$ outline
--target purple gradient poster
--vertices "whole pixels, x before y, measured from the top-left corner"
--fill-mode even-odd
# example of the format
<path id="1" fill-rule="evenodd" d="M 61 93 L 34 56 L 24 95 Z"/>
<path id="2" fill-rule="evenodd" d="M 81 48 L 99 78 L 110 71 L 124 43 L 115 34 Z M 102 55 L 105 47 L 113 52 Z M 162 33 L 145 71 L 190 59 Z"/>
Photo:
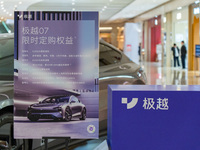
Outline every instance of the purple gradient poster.
<path id="1" fill-rule="evenodd" d="M 15 12 L 15 39 L 14 82 L 14 137 L 26 139 L 28 138 L 39 139 L 43 137 L 70 137 L 73 139 L 85 139 L 98 138 L 99 128 L 98 110 L 99 106 L 99 89 L 98 85 L 99 69 L 98 26 L 98 12 L 34 12 L 23 12 Z"/>

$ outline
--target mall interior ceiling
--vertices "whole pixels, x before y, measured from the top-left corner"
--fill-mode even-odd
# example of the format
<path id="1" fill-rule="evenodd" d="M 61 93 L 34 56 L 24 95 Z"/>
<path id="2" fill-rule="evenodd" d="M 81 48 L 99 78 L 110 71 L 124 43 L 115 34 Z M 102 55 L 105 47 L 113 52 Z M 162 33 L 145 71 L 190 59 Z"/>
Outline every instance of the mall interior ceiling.
<path id="1" fill-rule="evenodd" d="M 1 21 L 8 19 L 13 19 L 13 15 L 14 11 L 30 10 L 59 11 L 99 11 L 100 15 L 100 19 L 102 24 L 113 23 L 120 23 L 137 20 L 140 21 L 149 19 L 157 15 L 161 15 L 181 7 L 183 7 L 198 2 L 195 0 L 122 0 L 124 1 L 118 0 L 95 0 L 97 1 L 89 0 L 33 0 L 35 1 L 29 0 L 1 0 L 0 3 L 1 14 L 0 17 Z"/>

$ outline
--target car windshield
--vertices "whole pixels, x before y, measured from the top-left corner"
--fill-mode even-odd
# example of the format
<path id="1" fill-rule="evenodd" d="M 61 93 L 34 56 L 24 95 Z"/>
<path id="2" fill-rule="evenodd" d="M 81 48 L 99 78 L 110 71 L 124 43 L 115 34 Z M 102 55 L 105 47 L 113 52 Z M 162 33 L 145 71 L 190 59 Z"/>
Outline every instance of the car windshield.
<path id="1" fill-rule="evenodd" d="M 12 39 L 0 39 L 0 80 L 13 80 L 13 71 L 14 65 L 13 67 L 14 61 L 14 46 L 13 46 L 14 44 L 14 40 Z"/>
<path id="2" fill-rule="evenodd" d="M 58 103 L 65 102 L 69 102 L 69 98 L 71 97 L 50 97 L 52 98 L 48 98 L 42 101 L 42 103 Z"/>

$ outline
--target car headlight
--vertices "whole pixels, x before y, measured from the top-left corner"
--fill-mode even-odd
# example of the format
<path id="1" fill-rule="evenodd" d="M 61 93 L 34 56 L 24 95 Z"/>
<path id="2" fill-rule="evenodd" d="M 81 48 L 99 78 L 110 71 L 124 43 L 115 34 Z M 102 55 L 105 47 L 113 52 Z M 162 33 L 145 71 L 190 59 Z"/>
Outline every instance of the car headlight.
<path id="1" fill-rule="evenodd" d="M 32 105 L 31 105 L 27 108 L 30 109 L 32 108 Z"/>
<path id="2" fill-rule="evenodd" d="M 59 111 L 63 110 L 62 109 L 61 107 L 56 107 L 52 108 L 55 109 Z"/>
<path id="3" fill-rule="evenodd" d="M 143 72 L 142 68 L 140 68 L 137 72 L 137 76 L 140 78 L 142 76 Z"/>
<path id="4" fill-rule="evenodd" d="M 29 114 L 31 111 L 31 106 L 32 106 L 31 104 L 28 108 L 27 113 Z"/>
<path id="5" fill-rule="evenodd" d="M 137 76 L 140 78 L 142 74 L 139 72 L 137 72 Z"/>

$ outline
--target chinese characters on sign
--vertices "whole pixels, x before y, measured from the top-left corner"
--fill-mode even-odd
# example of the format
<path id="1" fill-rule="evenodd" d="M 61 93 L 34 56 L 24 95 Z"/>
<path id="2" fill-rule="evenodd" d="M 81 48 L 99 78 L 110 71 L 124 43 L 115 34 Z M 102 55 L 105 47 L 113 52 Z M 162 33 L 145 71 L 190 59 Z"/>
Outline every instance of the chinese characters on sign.
<path id="1" fill-rule="evenodd" d="M 22 30 L 22 35 L 23 33 L 22 40 L 22 44 L 43 44 L 41 45 L 51 44 L 55 45 L 56 44 L 73 44 L 73 37 L 71 36 L 65 36 L 67 37 L 61 36 L 43 36 L 46 35 L 48 33 L 49 29 L 49 27 L 23 27 Z"/>
<path id="2" fill-rule="evenodd" d="M 143 106 L 145 110 L 151 110 L 149 109 L 158 110 L 168 110 L 169 109 L 168 102 L 168 98 L 162 98 L 164 99 L 158 98 L 156 102 L 157 102 L 156 104 L 156 108 L 155 106 L 155 103 L 154 98 L 147 98 L 145 97 L 143 101 L 144 102 Z"/>
<path id="3" fill-rule="evenodd" d="M 24 86 L 26 83 L 26 85 L 30 84 L 30 83 L 29 79 L 34 80 L 36 79 L 40 81 L 33 82 L 32 80 L 31 84 L 55 84 L 54 82 L 46 81 L 47 82 L 41 81 L 48 79 L 44 76 L 40 76 L 43 72 L 47 73 L 47 70 L 49 75 L 52 73 L 52 67 L 58 67 L 62 69 L 62 71 L 64 67 L 68 68 L 72 67 L 72 63 L 70 62 L 66 63 L 67 58 L 68 59 L 83 59 L 85 58 L 90 59 L 92 55 L 88 54 L 77 54 L 72 52 L 66 53 L 64 55 L 63 50 L 74 51 L 73 48 L 66 48 L 62 50 L 63 51 L 56 49 L 53 50 L 58 52 L 53 52 L 48 48 L 51 44 L 53 46 L 57 46 L 61 45 L 66 46 L 64 45 L 73 47 L 74 44 L 77 44 L 77 38 L 75 33 L 72 37 L 72 33 L 64 35 L 65 34 L 59 35 L 57 35 L 53 34 L 55 29 L 52 27 L 34 25 L 28 26 L 27 25 L 22 27 L 21 33 L 21 37 L 20 44 L 24 45 L 24 46 L 19 56 L 21 57 L 22 65 L 22 69 L 19 74 L 24 76 L 23 77 L 21 82 Z M 78 74 L 83 74 L 83 72 L 74 72 L 78 75 L 77 78 L 70 79 L 65 77 L 65 76 L 71 72 L 66 71 L 70 69 L 66 69 L 65 68 L 66 72 L 62 72 L 61 77 L 57 77 L 58 80 L 57 84 L 63 84 L 63 81 L 59 79 L 75 80 L 80 77 L 79 76 Z M 78 82 L 74 81 L 76 82 L 66 82 L 69 84 L 86 84 L 83 82 Z M 55 64 L 49 63 L 51 62 L 57 60 L 55 59 L 60 59 L 60 63 Z M 33 46 L 34 50 L 33 48 L 30 52 L 29 46 Z M 33 74 L 39 71 L 38 76 L 33 75 Z M 41 49 L 39 46 L 48 46 Z M 28 66 L 31 62 L 32 63 L 32 67 L 28 67 Z"/>

